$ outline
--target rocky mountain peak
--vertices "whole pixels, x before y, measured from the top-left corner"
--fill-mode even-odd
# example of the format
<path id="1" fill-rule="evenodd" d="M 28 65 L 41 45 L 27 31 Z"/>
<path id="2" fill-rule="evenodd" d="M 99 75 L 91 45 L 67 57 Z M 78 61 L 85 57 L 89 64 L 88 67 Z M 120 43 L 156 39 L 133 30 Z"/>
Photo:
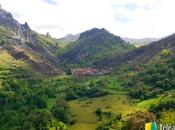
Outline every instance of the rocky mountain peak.
<path id="1" fill-rule="evenodd" d="M 46 37 L 51 38 L 51 36 L 49 32 L 47 32 L 46 35 Z"/>
<path id="2" fill-rule="evenodd" d="M 13 17 L 11 13 L 3 9 L 2 8 L 1 6 L 0 13 L 0 25 L 6 27 L 10 28 L 13 33 L 14 33 L 14 37 L 22 39 L 26 41 L 32 40 L 31 39 L 31 30 L 27 22 L 24 23 L 26 24 L 20 24 L 17 20 L 16 21 Z"/>
<path id="3" fill-rule="evenodd" d="M 29 31 L 31 30 L 27 22 L 26 21 L 23 25 L 24 28 Z"/>
<path id="4" fill-rule="evenodd" d="M 0 19 L 2 22 L 2 19 L 13 19 L 13 17 L 11 13 L 4 10 L 0 4 Z"/>
<path id="5" fill-rule="evenodd" d="M 99 28 L 94 28 L 88 31 L 86 31 L 82 33 L 81 34 L 79 38 L 80 39 L 84 39 L 88 40 L 86 39 L 91 39 L 91 40 L 96 42 L 97 43 L 104 43 L 104 41 L 109 41 L 105 43 L 107 43 L 111 42 L 112 43 L 118 43 L 116 44 L 120 43 L 124 43 L 124 39 L 123 41 L 120 37 L 113 34 L 108 31 L 104 28 L 98 29 Z M 112 41 L 110 40 L 108 39 L 112 39 Z"/>
<path id="6" fill-rule="evenodd" d="M 96 28 L 93 28 L 93 29 L 86 31 L 82 33 L 81 32 L 80 39 L 86 37 L 88 37 L 92 35 L 104 33 L 108 33 L 107 32 L 104 28 L 100 29 Z"/>

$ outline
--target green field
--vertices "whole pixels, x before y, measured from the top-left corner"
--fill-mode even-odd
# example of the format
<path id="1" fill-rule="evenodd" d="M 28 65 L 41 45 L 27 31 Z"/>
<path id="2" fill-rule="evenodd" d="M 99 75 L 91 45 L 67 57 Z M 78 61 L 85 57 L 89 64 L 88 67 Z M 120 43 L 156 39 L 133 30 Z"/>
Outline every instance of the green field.
<path id="1" fill-rule="evenodd" d="M 105 96 L 93 98 L 81 99 L 74 100 L 69 102 L 70 108 L 71 113 L 74 115 L 77 120 L 77 123 L 69 128 L 72 130 L 95 130 L 95 128 L 98 122 L 99 117 L 97 115 L 96 117 L 95 111 L 99 108 L 100 108 L 105 112 L 111 112 L 115 114 L 123 113 L 122 114 L 124 119 L 125 118 L 126 119 L 131 113 L 135 113 L 136 111 L 145 110 L 138 106 L 131 104 L 130 100 L 126 93 L 122 88 L 119 81 L 116 76 L 101 76 L 99 77 L 93 78 L 91 77 L 84 81 L 84 83 L 88 83 L 91 81 L 105 80 L 108 82 L 107 87 L 107 89 L 112 93 L 106 96 Z"/>
<path id="2" fill-rule="evenodd" d="M 110 95 L 98 98 L 88 99 L 84 101 L 79 101 L 77 100 L 69 102 L 71 110 L 71 112 L 75 115 L 78 123 L 71 127 L 72 130 L 82 130 L 78 128 L 85 128 L 88 130 L 94 130 L 95 127 L 98 121 L 98 117 L 96 116 L 95 111 L 97 108 L 101 108 L 104 111 L 108 112 L 110 111 L 115 114 L 122 113 L 125 118 L 127 118 L 127 114 L 128 115 L 142 109 L 133 105 L 129 103 L 128 97 L 125 94 L 119 93 L 115 95 Z"/>

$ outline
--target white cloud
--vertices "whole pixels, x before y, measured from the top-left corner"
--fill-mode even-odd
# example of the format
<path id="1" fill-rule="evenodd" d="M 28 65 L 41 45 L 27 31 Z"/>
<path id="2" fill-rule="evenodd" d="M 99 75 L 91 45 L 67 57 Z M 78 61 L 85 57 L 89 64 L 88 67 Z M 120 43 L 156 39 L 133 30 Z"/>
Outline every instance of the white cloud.
<path id="1" fill-rule="evenodd" d="M 69 33 L 76 34 L 91 28 L 96 27 L 102 28 L 103 27 L 107 29 L 111 32 L 117 35 L 128 37 L 138 38 L 149 37 L 162 37 L 170 34 L 175 32 L 175 16 L 174 18 L 175 7 L 174 9 L 175 1 L 173 0 L 29 0 L 0 0 L 1 5 L 2 4 L 3 8 L 13 13 L 16 19 L 23 23 L 27 21 L 31 27 L 33 29 L 41 33 L 50 32 L 52 36 L 56 37 L 60 37 L 64 36 Z"/>

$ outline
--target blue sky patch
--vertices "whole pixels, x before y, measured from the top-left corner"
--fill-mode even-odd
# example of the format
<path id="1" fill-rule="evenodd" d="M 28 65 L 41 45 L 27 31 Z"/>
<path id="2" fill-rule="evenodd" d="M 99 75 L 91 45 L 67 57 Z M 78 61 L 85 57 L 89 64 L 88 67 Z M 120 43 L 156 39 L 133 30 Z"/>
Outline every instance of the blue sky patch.
<path id="1" fill-rule="evenodd" d="M 133 22 L 132 21 L 129 17 L 117 15 L 115 16 L 114 17 L 116 22 L 119 22 L 125 24 Z"/>
<path id="2" fill-rule="evenodd" d="M 116 4 L 112 5 L 113 9 L 121 8 L 125 8 L 129 11 L 134 11 L 138 8 L 142 8 L 146 10 L 149 10 L 150 8 L 150 7 L 146 5 L 142 6 L 138 5 L 135 3 L 129 3 L 125 4 Z"/>
<path id="3" fill-rule="evenodd" d="M 136 10 L 136 9 L 140 6 L 136 5 L 136 3 L 129 3 L 122 6 L 125 7 L 127 10 L 132 11 Z"/>
<path id="4" fill-rule="evenodd" d="M 57 4 L 59 3 L 54 0 L 42 0 L 42 1 L 52 5 L 59 5 Z"/>

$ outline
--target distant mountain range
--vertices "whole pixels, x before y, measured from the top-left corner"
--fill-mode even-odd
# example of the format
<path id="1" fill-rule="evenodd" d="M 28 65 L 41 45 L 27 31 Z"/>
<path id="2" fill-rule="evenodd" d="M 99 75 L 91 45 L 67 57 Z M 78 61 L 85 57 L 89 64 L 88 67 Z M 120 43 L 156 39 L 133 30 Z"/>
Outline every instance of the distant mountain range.
<path id="1" fill-rule="evenodd" d="M 59 39 L 60 40 L 61 40 L 69 42 L 73 42 L 77 40 L 78 40 L 78 39 L 80 36 L 80 34 L 72 35 L 74 34 L 69 34 L 64 37 Z"/>
<path id="2" fill-rule="evenodd" d="M 129 42 L 129 43 L 134 45 L 138 47 L 142 46 L 147 45 L 155 41 L 158 41 L 160 39 L 158 38 L 146 38 L 140 39 L 126 38 L 123 37 L 121 38 L 127 42 Z"/>

